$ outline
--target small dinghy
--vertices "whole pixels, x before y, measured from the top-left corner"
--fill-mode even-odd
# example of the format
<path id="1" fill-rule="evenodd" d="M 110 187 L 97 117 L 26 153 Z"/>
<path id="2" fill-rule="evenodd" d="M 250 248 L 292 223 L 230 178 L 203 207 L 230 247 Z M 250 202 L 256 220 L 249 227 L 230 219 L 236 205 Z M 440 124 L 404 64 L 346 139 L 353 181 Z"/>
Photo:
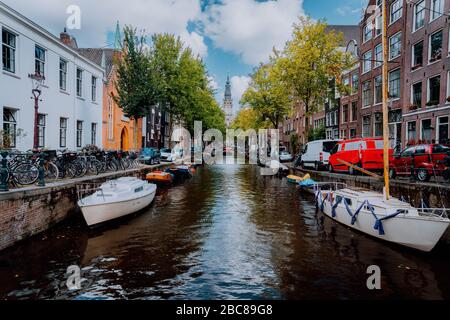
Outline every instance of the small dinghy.
<path id="1" fill-rule="evenodd" d="M 170 184 L 172 183 L 174 178 L 172 174 L 167 172 L 158 171 L 154 171 L 146 175 L 146 180 L 151 183 L 162 184 Z"/>
<path id="2" fill-rule="evenodd" d="M 95 193 L 78 201 L 79 206 L 88 226 L 92 226 L 126 216 L 137 212 L 149 206 L 155 198 L 157 186 L 133 177 L 126 177 L 104 183 L 100 187 Z"/>
<path id="3" fill-rule="evenodd" d="M 301 177 L 293 175 L 288 175 L 287 178 L 288 182 L 294 184 L 299 184 L 303 181 L 310 179 L 310 175 L 308 174 L 307 174 L 303 177 Z"/>
<path id="4" fill-rule="evenodd" d="M 178 166 L 173 166 L 169 168 L 166 169 L 165 172 L 168 173 L 172 174 L 175 178 L 176 179 L 183 179 L 190 178 L 192 177 L 192 173 L 189 167 L 190 166 L 180 165 Z"/>

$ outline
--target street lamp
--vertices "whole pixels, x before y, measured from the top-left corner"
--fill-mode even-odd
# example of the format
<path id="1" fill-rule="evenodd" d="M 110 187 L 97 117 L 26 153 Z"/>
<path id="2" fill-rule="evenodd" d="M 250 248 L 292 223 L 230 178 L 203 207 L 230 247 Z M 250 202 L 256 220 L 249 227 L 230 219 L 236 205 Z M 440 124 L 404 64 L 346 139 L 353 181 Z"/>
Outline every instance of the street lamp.
<path id="1" fill-rule="evenodd" d="M 41 89 L 40 89 L 45 79 L 45 77 L 39 73 L 34 73 L 36 74 L 29 74 L 29 78 L 32 79 L 33 86 L 31 99 L 34 99 L 34 107 L 35 111 L 34 124 L 34 132 L 33 149 L 36 150 L 39 148 L 39 131 L 38 127 L 39 121 L 39 105 L 40 97 L 42 93 Z"/>

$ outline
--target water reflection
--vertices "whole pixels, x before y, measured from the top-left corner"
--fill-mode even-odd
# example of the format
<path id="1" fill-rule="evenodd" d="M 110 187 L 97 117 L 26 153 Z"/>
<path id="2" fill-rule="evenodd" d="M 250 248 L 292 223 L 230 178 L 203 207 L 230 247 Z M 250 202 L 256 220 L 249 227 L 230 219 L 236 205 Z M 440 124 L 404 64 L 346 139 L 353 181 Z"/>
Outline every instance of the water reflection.
<path id="1" fill-rule="evenodd" d="M 442 244 L 432 254 L 424 254 L 376 241 L 336 224 L 315 211 L 314 198 L 300 194 L 296 188 L 280 178 L 259 176 L 257 168 L 250 166 L 218 166 L 199 170 L 193 179 L 173 188 L 159 191 L 154 205 L 144 213 L 103 229 L 88 231 L 81 220 L 72 221 L 65 225 L 0 254 L 0 298 L 7 299 L 208 299 L 362 299 L 403 298 L 448 299 L 450 295 L 450 281 L 446 274 L 450 260 L 449 245 Z M 72 264 L 82 266 L 83 290 L 69 293 L 64 284 L 66 268 Z M 366 268 L 374 263 L 382 269 L 382 290 L 373 292 L 366 289 Z"/>

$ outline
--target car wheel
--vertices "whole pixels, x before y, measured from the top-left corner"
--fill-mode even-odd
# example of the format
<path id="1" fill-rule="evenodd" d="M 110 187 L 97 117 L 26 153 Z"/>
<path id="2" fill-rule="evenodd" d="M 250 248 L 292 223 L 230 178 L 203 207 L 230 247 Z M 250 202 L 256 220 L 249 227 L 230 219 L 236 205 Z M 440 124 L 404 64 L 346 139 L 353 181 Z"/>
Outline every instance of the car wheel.
<path id="1" fill-rule="evenodd" d="M 421 182 L 428 182 L 430 180 L 430 176 L 428 172 L 428 170 L 421 168 L 422 169 L 418 169 L 417 174 L 417 179 Z"/>
<path id="2" fill-rule="evenodd" d="M 391 168 L 389 171 L 389 175 L 390 179 L 395 179 L 397 175 L 394 169 Z"/>

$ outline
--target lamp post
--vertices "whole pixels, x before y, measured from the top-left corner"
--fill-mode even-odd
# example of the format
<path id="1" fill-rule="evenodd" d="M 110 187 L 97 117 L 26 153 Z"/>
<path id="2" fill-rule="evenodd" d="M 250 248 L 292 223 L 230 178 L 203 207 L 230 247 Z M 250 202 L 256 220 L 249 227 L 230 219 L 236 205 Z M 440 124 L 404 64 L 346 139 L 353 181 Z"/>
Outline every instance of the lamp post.
<path id="1" fill-rule="evenodd" d="M 34 108 L 35 112 L 34 119 L 34 132 L 33 149 L 36 150 L 39 148 L 39 127 L 38 129 L 39 121 L 39 105 L 40 97 L 42 93 L 41 89 L 40 88 L 42 84 L 45 79 L 46 78 L 39 73 L 34 73 L 36 74 L 30 74 L 28 77 L 32 79 L 33 83 L 32 95 L 31 99 L 34 99 Z"/>

